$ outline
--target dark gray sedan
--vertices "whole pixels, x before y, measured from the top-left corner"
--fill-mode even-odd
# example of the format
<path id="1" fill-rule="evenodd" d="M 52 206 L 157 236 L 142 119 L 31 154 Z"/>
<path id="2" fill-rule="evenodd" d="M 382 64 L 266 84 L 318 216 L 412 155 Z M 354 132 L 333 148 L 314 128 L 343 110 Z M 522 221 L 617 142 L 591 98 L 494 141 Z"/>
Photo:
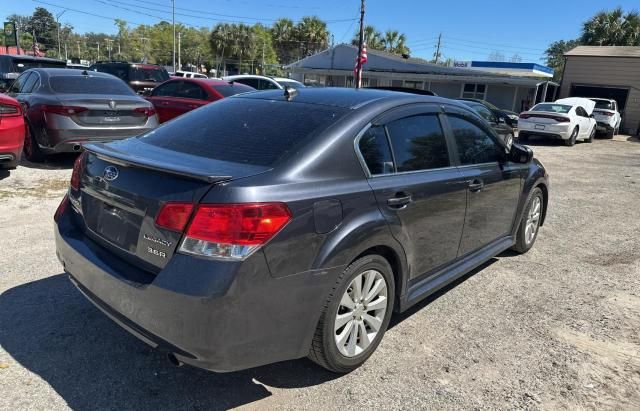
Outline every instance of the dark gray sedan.
<path id="1" fill-rule="evenodd" d="M 230 371 L 307 356 L 330 371 L 349 372 L 363 363 L 379 345 L 393 312 L 403 311 L 507 249 L 523 254 L 532 247 L 545 217 L 549 194 L 547 173 L 529 148 L 501 140 L 479 115 L 454 100 L 387 91 L 338 88 L 305 88 L 238 94 L 185 114 L 142 136 L 112 143 L 88 145 L 74 166 L 69 191 L 55 214 L 57 255 L 73 283 L 97 307 L 130 332 L 165 353 L 173 364 L 187 363 L 215 371 Z"/>
<path id="2" fill-rule="evenodd" d="M 80 151 L 83 143 L 90 142 L 105 142 L 132 137 L 158 127 L 158 120 L 154 108 L 149 102 L 137 95 L 121 80 L 109 74 L 80 70 L 58 69 L 30 69 L 21 74 L 12 85 L 8 93 L 19 101 L 24 109 L 28 133 L 25 137 L 24 152 L 26 158 L 31 161 L 41 161 L 45 155 L 57 152 L 65 152 Z"/>

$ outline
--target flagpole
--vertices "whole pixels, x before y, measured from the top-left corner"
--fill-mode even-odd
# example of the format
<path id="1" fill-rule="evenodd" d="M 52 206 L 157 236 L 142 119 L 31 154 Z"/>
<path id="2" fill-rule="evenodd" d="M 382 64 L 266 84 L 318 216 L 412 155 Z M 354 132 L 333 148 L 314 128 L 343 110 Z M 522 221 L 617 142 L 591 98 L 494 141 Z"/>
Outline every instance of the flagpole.
<path id="1" fill-rule="evenodd" d="M 357 89 L 361 88 L 362 70 L 362 60 L 361 62 L 363 48 L 364 38 L 364 24 L 365 4 L 365 0 L 361 0 L 360 24 L 359 37 L 359 43 L 357 61 L 357 66 L 355 84 L 355 88 Z"/>

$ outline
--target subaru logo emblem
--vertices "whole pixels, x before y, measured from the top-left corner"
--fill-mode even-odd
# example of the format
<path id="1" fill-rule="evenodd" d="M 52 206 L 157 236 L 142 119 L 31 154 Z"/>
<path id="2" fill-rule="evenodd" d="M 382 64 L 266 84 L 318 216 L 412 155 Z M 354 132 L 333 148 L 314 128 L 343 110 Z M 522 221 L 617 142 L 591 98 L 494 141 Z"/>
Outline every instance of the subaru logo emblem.
<path id="1" fill-rule="evenodd" d="M 112 181 L 118 178 L 119 172 L 119 171 L 116 167 L 112 166 L 108 166 L 104 169 L 103 174 L 103 176 L 104 180 L 108 181 Z"/>
<path id="2" fill-rule="evenodd" d="M 108 104 L 111 109 L 113 110 L 117 108 L 117 103 L 115 101 L 111 100 L 110 100 Z"/>

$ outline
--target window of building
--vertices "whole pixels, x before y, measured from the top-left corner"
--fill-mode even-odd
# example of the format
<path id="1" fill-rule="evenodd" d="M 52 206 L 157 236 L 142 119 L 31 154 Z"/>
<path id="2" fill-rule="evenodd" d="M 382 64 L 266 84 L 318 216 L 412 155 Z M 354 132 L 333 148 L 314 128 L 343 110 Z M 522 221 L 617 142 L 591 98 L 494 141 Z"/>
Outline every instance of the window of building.
<path id="1" fill-rule="evenodd" d="M 473 98 L 478 99 L 485 100 L 486 94 L 486 84 L 465 83 L 464 86 L 462 98 Z"/>
<path id="2" fill-rule="evenodd" d="M 409 88 L 418 89 L 422 89 L 423 87 L 423 82 L 421 81 L 413 81 L 405 80 L 404 83 L 404 87 Z"/>
<path id="3" fill-rule="evenodd" d="M 413 116 L 388 123 L 387 127 L 392 147 L 397 171 L 402 172 L 433 169 L 448 167 L 450 163 L 446 141 L 438 116 L 434 115 Z"/>

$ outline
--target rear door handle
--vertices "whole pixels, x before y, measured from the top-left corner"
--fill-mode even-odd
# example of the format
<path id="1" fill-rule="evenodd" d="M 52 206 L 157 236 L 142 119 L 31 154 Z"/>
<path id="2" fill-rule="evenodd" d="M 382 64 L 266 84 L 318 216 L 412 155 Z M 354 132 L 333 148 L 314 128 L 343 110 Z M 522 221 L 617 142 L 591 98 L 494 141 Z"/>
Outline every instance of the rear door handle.
<path id="1" fill-rule="evenodd" d="M 389 198 L 387 201 L 387 205 L 390 207 L 395 208 L 403 208 L 413 201 L 411 195 L 404 195 L 406 196 Z"/>
<path id="2" fill-rule="evenodd" d="M 484 186 L 484 184 L 481 180 L 477 179 L 473 179 L 475 180 L 470 181 L 468 185 L 469 190 L 472 192 L 477 192 L 481 191 Z"/>

